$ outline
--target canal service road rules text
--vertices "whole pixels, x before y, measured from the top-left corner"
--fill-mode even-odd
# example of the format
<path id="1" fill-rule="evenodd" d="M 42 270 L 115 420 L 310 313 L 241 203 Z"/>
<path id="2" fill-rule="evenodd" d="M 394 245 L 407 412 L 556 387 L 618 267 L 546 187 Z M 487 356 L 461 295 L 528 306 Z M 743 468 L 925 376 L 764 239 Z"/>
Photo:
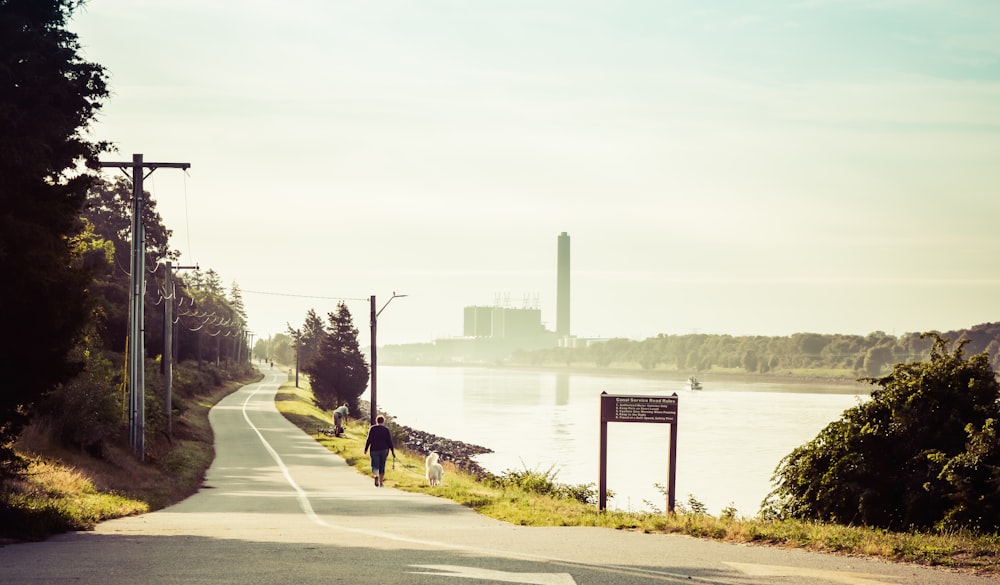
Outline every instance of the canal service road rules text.
<path id="1" fill-rule="evenodd" d="M 676 395 L 670 396 L 639 396 L 601 395 L 601 413 L 603 422 L 633 422 L 656 423 L 675 423 L 677 418 L 677 411 L 678 399 Z"/>

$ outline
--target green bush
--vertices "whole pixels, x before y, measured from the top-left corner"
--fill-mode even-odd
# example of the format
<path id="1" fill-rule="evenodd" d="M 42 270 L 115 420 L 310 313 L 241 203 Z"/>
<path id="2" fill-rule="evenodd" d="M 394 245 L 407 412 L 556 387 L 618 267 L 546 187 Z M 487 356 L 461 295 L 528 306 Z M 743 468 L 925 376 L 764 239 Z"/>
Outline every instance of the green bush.
<path id="1" fill-rule="evenodd" d="M 775 474 L 776 489 L 766 499 L 763 513 L 780 518 L 797 518 L 905 530 L 913 528 L 969 528 L 991 533 L 1000 529 L 1000 447 L 995 426 L 1000 417 L 1000 385 L 985 352 L 965 359 L 961 342 L 951 354 L 946 351 L 948 341 L 936 335 L 929 361 L 899 364 L 885 377 L 863 379 L 880 387 L 872 392 L 872 400 L 848 410 L 810 442 L 794 450 L 781 461 Z"/>
<path id="2" fill-rule="evenodd" d="M 518 470 L 509 469 L 490 479 L 493 485 L 500 488 L 517 488 L 530 493 L 563 499 L 569 499 L 588 504 L 596 504 L 598 497 L 597 491 L 593 483 L 587 484 L 570 485 L 557 483 L 555 480 L 557 473 L 554 466 L 543 472 L 528 469 Z"/>
<path id="3" fill-rule="evenodd" d="M 121 374 L 113 361 L 114 355 L 91 350 L 82 345 L 73 350 L 85 365 L 81 373 L 73 379 L 54 388 L 38 406 L 38 415 L 52 430 L 59 442 L 67 446 L 80 448 L 100 455 L 102 444 L 120 435 L 123 429 L 121 402 L 122 397 Z"/>

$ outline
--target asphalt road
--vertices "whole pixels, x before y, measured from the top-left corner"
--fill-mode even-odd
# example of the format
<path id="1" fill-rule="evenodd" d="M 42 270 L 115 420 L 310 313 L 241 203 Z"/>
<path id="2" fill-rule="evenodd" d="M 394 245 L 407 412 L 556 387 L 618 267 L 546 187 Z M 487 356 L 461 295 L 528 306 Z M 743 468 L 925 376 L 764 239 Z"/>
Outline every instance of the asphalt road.
<path id="1" fill-rule="evenodd" d="M 535 528 L 515 526 L 492 520 L 447 500 L 374 486 L 370 477 L 358 473 L 285 420 L 274 408 L 275 390 L 287 377 L 282 371 L 264 368 L 265 378 L 230 395 L 210 412 L 216 438 L 216 458 L 200 493 L 163 511 L 101 523 L 94 531 L 61 535 L 41 543 L 14 544 L 0 548 L 0 584 L 23 585 L 60 583 L 116 585 L 275 584 L 485 584 L 519 583 L 540 585 L 685 583 L 706 584 L 819 584 L 890 585 L 915 583 L 933 585 L 996 583 L 1000 580 L 928 568 L 776 548 L 732 545 L 672 535 L 647 535 L 613 530 L 570 527 Z"/>

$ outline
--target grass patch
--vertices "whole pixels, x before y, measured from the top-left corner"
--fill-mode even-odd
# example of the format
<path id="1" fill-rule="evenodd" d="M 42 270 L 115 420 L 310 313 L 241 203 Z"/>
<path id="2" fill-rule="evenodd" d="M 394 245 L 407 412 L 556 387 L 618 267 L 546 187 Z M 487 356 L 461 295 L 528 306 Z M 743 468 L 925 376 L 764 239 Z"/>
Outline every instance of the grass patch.
<path id="1" fill-rule="evenodd" d="M 102 519 L 126 516 L 146 512 L 150 507 L 144 502 L 118 494 L 100 492 L 84 472 L 76 468 L 42 458 L 32 458 L 23 474 L 4 482 L 0 508 L 0 525 L 5 526 L 6 537 L 21 540 L 35 540 L 60 532 L 89 529 Z"/>
<path id="2" fill-rule="evenodd" d="M 80 450 L 68 449 L 51 440 L 51 433 L 45 427 L 31 426 L 20 436 L 15 448 L 28 462 L 28 468 L 16 475 L 0 478 L 0 542 L 40 540 L 59 533 L 74 530 L 89 530 L 102 521 L 156 510 L 180 501 L 197 491 L 214 457 L 213 437 L 208 419 L 209 409 L 225 396 L 260 376 L 257 372 L 252 378 L 230 381 L 203 391 L 197 396 L 189 397 L 182 412 L 174 418 L 173 436 L 146 437 L 146 461 L 140 462 L 126 445 L 104 445 L 100 459 Z"/>
<path id="3" fill-rule="evenodd" d="M 554 473 L 527 470 L 506 472 L 494 481 L 481 481 L 445 462 L 446 472 L 444 485 L 431 487 L 426 482 L 422 455 L 396 448 L 395 468 L 387 469 L 386 484 L 397 489 L 448 498 L 492 518 L 523 526 L 587 526 L 665 534 L 672 533 L 729 542 L 799 548 L 813 551 L 873 557 L 894 561 L 940 566 L 987 574 L 1000 574 L 1000 536 L 958 532 L 943 534 L 889 532 L 885 530 L 790 520 L 778 521 L 737 517 L 733 513 L 716 517 L 703 513 L 704 507 L 693 496 L 671 516 L 652 510 L 648 512 L 598 511 L 595 505 L 580 501 L 575 494 L 551 485 Z M 316 407 L 306 381 L 301 388 L 295 388 L 293 382 L 279 388 L 276 402 L 279 410 L 293 423 L 366 476 L 371 474 L 369 460 L 363 452 L 368 426 L 367 421 L 352 420 L 347 424 L 345 435 L 339 438 L 329 437 L 321 431 L 332 427 L 331 417 Z"/>

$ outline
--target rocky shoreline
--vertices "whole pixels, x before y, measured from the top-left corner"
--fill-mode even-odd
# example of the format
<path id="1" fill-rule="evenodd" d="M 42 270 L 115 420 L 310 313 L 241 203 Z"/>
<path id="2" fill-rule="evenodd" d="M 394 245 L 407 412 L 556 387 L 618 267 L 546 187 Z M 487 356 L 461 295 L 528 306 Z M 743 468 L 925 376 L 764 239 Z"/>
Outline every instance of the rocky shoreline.
<path id="1" fill-rule="evenodd" d="M 475 455 L 494 452 L 491 449 L 477 445 L 456 441 L 414 429 L 407 426 L 390 422 L 391 426 L 400 431 L 406 438 L 404 445 L 409 450 L 420 453 L 425 456 L 432 451 L 438 453 L 441 461 L 449 461 L 457 467 L 481 479 L 491 477 L 492 474 L 483 469 L 473 458 Z"/>
<path id="2" fill-rule="evenodd" d="M 432 451 L 438 453 L 440 460 L 450 462 L 458 468 L 481 479 L 486 479 L 494 475 L 484 469 L 472 458 L 477 454 L 493 453 L 493 450 L 482 446 L 453 440 L 422 431 L 394 422 L 389 414 L 379 410 L 382 414 L 386 416 L 388 423 L 393 432 L 394 437 L 404 437 L 404 444 L 396 446 L 427 456 Z M 364 420 L 370 420 L 370 403 L 366 401 L 359 401 L 359 408 Z M 328 434 L 333 433 L 330 428 Z"/>

